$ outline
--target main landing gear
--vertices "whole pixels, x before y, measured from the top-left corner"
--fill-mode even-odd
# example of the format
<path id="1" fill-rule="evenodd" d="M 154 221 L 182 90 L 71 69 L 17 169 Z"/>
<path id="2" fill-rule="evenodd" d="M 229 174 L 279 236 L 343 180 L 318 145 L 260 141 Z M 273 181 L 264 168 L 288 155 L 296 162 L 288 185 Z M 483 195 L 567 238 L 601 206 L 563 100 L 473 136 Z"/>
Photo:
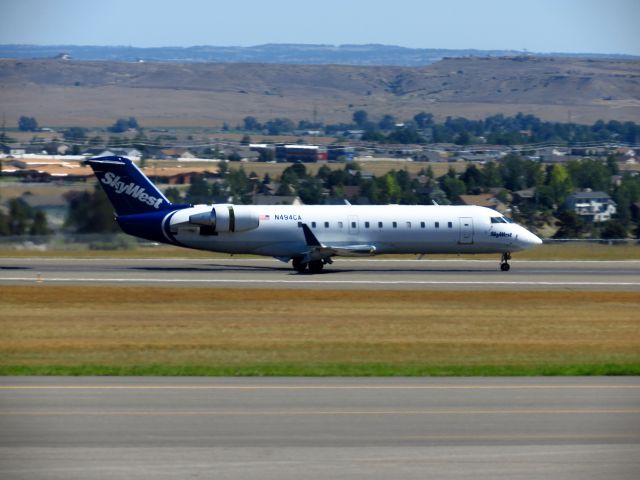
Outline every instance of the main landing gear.
<path id="1" fill-rule="evenodd" d="M 301 258 L 294 258 L 292 261 L 292 266 L 297 272 L 304 273 L 308 267 L 309 273 L 314 274 L 321 273 L 323 269 L 325 261 L 321 260 L 315 260 L 307 263 L 303 263 Z"/>
<path id="2" fill-rule="evenodd" d="M 511 258 L 511 254 L 510 252 L 506 252 L 502 254 L 502 255 L 500 263 L 500 269 L 505 272 L 510 270 L 510 266 L 508 262 Z"/>

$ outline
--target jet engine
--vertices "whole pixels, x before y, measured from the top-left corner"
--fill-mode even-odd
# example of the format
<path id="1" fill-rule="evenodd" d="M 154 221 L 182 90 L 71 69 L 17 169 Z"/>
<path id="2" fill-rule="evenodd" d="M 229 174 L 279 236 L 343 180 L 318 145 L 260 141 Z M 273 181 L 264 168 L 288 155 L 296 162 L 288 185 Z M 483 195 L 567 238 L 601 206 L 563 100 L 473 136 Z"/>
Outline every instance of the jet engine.
<path id="1" fill-rule="evenodd" d="M 201 205 L 178 211 L 171 219 L 171 227 L 187 224 L 205 227 L 211 232 L 219 233 L 222 232 L 241 232 L 256 229 L 259 225 L 259 217 L 252 206 L 225 204 L 215 205 Z"/>

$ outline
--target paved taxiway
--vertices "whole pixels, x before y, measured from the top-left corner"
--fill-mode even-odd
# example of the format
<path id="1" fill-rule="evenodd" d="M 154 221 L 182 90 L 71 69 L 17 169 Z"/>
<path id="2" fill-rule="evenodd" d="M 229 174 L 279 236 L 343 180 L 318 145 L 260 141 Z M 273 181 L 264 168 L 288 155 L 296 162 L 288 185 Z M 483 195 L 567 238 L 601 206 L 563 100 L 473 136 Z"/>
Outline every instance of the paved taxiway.
<path id="1" fill-rule="evenodd" d="M 640 379 L 636 378 L 395 378 L 391 379 L 209 378 L 0 378 L 0 477 L 4 479 L 99 479 L 174 478 L 349 479 L 430 478 L 479 479 L 507 478 L 600 479 L 635 479 L 640 477 Z"/>
<path id="2" fill-rule="evenodd" d="M 443 289 L 530 290 L 534 289 L 609 290 L 640 291 L 640 261 L 528 261 L 513 259 L 511 272 L 500 272 L 497 260 L 427 260 L 338 259 L 320 275 L 298 274 L 290 266 L 273 259 L 214 258 L 210 259 L 80 259 L 58 258 L 1 258 L 0 263 L 0 284 L 19 284 L 39 282 L 54 284 L 123 284 L 185 286 L 201 286 L 336 289 Z"/>

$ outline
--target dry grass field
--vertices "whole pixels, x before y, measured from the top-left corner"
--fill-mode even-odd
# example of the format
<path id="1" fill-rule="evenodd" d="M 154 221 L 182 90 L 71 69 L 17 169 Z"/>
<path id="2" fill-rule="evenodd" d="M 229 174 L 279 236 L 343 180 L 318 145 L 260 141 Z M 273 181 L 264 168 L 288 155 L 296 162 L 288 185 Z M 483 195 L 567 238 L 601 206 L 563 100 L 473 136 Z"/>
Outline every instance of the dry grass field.
<path id="1" fill-rule="evenodd" d="M 640 370 L 640 300 L 637 293 L 593 292 L 380 292 L 367 292 L 206 289 L 164 289 L 141 287 L 77 287 L 37 285 L 33 286 L 3 286 L 0 292 L 0 374 L 90 374 L 307 375 L 568 374 L 639 374 Z"/>

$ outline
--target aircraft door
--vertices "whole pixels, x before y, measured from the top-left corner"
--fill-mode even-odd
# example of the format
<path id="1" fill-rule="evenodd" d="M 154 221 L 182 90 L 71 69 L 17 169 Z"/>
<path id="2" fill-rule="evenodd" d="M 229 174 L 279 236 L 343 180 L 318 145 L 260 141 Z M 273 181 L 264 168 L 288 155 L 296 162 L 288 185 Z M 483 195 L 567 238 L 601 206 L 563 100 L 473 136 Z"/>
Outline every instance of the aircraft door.
<path id="1" fill-rule="evenodd" d="M 473 217 L 459 217 L 459 244 L 473 244 Z"/>

